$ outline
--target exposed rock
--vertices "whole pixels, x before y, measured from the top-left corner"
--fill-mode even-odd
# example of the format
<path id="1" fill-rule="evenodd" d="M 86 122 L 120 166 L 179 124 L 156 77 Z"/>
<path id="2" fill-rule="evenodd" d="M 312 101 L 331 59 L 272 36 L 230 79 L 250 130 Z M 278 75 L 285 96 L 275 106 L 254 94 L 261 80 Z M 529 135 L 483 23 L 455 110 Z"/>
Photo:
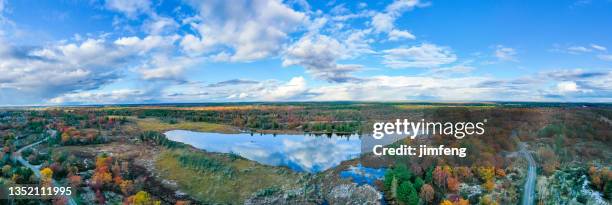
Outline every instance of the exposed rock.
<path id="1" fill-rule="evenodd" d="M 372 186 L 367 184 L 358 187 L 356 183 L 352 183 L 350 184 L 343 184 L 335 186 L 326 197 L 328 203 L 331 204 L 381 204 L 382 194 L 378 191 Z"/>
<path id="2" fill-rule="evenodd" d="M 306 193 L 303 188 L 302 189 L 298 189 L 282 191 L 279 190 L 278 192 L 262 194 L 260 193 L 256 193 L 250 198 L 246 200 L 244 204 L 247 205 L 273 204 L 287 205 L 292 204 L 306 204 L 304 205 L 313 204 L 320 204 L 321 200 L 315 195 L 309 194 L 304 194 Z"/>

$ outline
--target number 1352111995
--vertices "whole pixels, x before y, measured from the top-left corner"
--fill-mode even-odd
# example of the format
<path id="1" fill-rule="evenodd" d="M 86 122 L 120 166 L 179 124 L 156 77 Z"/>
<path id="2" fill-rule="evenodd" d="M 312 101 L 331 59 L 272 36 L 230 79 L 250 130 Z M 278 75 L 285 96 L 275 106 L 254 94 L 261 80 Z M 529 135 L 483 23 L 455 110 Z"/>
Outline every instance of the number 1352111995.
<path id="1" fill-rule="evenodd" d="M 68 186 L 51 186 L 29 185 L 15 185 L 6 187 L 2 192 L 3 198 L 52 198 L 60 196 L 71 196 L 73 193 L 72 187 Z"/>

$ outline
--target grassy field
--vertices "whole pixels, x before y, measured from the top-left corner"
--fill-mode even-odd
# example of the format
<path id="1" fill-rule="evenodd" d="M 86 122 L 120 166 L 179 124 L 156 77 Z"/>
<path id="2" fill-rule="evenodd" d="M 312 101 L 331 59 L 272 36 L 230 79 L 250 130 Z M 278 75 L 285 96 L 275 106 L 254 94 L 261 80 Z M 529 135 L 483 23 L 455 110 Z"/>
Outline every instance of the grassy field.
<path id="1" fill-rule="evenodd" d="M 223 155 L 185 149 L 163 150 L 156 161 L 155 166 L 162 178 L 176 181 L 180 190 L 203 202 L 209 202 L 229 204 L 241 204 L 254 193 L 266 189 L 274 187 L 286 189 L 293 188 L 301 185 L 300 180 L 304 175 L 293 172 L 286 168 L 261 165 L 255 162 L 239 158 L 234 158 Z M 200 159 L 209 160 L 219 164 L 212 166 L 196 168 L 187 166 L 180 161 L 181 156 Z M 232 170 L 230 171 L 214 171 L 208 170 L 222 166 L 222 170 Z"/>
<path id="2" fill-rule="evenodd" d="M 177 130 L 175 129 L 207 132 L 230 133 L 239 133 L 239 130 L 234 127 L 226 125 L 218 124 L 203 122 L 195 122 L 179 121 L 176 123 L 171 124 L 171 123 L 162 122 L 158 119 L 154 118 L 147 118 L 141 119 L 132 117 L 130 119 L 135 121 L 138 127 L 139 127 L 143 130 L 147 130 L 156 131 L 162 132 L 170 130 Z"/>

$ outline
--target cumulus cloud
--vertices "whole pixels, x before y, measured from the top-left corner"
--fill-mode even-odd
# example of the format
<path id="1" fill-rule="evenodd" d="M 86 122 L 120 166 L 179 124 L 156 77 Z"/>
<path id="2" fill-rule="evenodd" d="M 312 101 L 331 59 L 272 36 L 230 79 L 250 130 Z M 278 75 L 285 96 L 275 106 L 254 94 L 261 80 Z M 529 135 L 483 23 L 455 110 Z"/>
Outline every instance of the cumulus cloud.
<path id="1" fill-rule="evenodd" d="M 45 99 L 64 93 L 73 91 L 97 89 L 117 79 L 122 73 L 120 66 L 125 65 L 131 54 L 121 49 L 116 49 L 103 39 L 88 39 L 82 42 L 64 43 L 42 47 L 15 47 L 8 43 L 3 43 L 4 47 L 0 48 L 0 82 L 0 88 L 3 92 L 12 93 L 17 89 L 21 95 L 27 96 L 40 103 Z M 11 99 L 9 95 L 3 102 L 11 102 L 19 99 Z"/>
<path id="2" fill-rule="evenodd" d="M 210 0 L 206 1 L 192 1 L 191 3 L 198 12 L 197 20 L 190 23 L 191 27 L 197 32 L 185 36 L 181 43 L 185 51 L 195 53 L 204 53 L 213 51 L 231 53 L 231 55 L 228 60 L 235 61 L 251 61 L 271 56 L 277 54 L 280 50 L 289 33 L 296 31 L 298 27 L 303 26 L 307 18 L 304 13 L 296 11 L 284 4 L 279 0 L 268 1 L 262 0 L 249 1 L 245 0 L 232 1 L 231 3 L 220 0 Z"/>
<path id="3" fill-rule="evenodd" d="M 415 39 L 415 36 L 408 32 L 396 29 L 394 23 L 396 19 L 400 17 L 403 12 L 410 10 L 416 7 L 424 7 L 429 5 L 426 3 L 422 3 L 418 0 L 395 0 L 390 4 L 386 7 L 384 12 L 378 12 L 372 16 L 371 24 L 375 32 L 380 33 L 387 33 L 390 40 L 399 40 L 400 38 L 411 39 Z"/>
<path id="4" fill-rule="evenodd" d="M 559 82 L 557 85 L 557 87 L 558 91 L 563 93 L 570 92 L 575 92 L 579 90 L 578 87 L 578 86 L 575 82 L 569 81 L 565 81 L 567 82 Z"/>
<path id="5" fill-rule="evenodd" d="M 156 13 L 155 15 L 153 15 L 151 19 L 147 20 L 143 25 L 143 30 L 147 33 L 152 35 L 169 34 L 174 33 L 174 32 L 179 26 L 179 25 L 174 19 L 167 17 L 158 16 Z"/>
<path id="6" fill-rule="evenodd" d="M 130 18 L 134 18 L 138 16 L 139 14 L 151 12 L 151 2 L 148 0 L 107 0 L 105 4 L 106 8 L 123 13 L 124 14 L 128 17 Z"/>
<path id="7" fill-rule="evenodd" d="M 155 49 L 159 49 L 164 50 L 173 48 L 175 42 L 180 38 L 178 35 L 166 36 L 150 35 L 142 38 L 136 36 L 126 37 L 122 37 L 115 40 L 114 44 L 119 46 L 122 48 L 128 49 L 133 52 L 141 54 L 145 54 Z"/>
<path id="8" fill-rule="evenodd" d="M 382 63 L 391 68 L 431 68 L 455 62 L 457 58 L 450 48 L 428 43 L 425 43 L 407 48 L 397 48 L 385 50 L 382 52 L 384 53 L 383 57 L 384 59 Z"/>
<path id="9" fill-rule="evenodd" d="M 539 81 L 550 82 L 554 83 L 554 87 L 550 88 L 551 89 L 542 88 L 546 94 L 557 99 L 573 100 L 580 99 L 584 100 L 607 101 L 611 100 L 610 96 L 612 96 L 612 71 L 591 71 L 580 69 L 567 69 L 563 70 L 557 70 L 545 72 L 540 74 L 535 77 Z"/>
<path id="10" fill-rule="evenodd" d="M 142 74 L 142 78 L 146 80 L 168 80 L 183 81 L 184 76 L 183 74 L 186 69 L 194 65 L 194 64 L 199 61 L 195 58 L 190 58 L 181 56 L 173 57 L 162 54 L 157 54 L 152 57 L 149 62 L 145 63 L 142 67 L 138 69 L 138 72 Z"/>
<path id="11" fill-rule="evenodd" d="M 302 76 L 298 77 L 294 77 L 289 81 L 285 84 L 278 86 L 266 89 L 259 93 L 259 98 L 266 100 L 290 100 L 295 97 L 302 95 L 307 89 L 306 80 Z"/>
<path id="12" fill-rule="evenodd" d="M 498 60 L 503 61 L 517 61 L 516 57 L 517 53 L 517 52 L 514 48 L 506 47 L 502 45 L 497 45 L 495 50 L 494 53 L 495 56 Z"/>
<path id="13" fill-rule="evenodd" d="M 472 99 L 472 97 L 478 97 L 478 99 L 490 99 L 495 97 L 494 90 L 478 87 L 479 83 L 483 82 L 489 78 L 477 77 L 453 78 L 445 78 L 421 76 L 374 76 L 360 83 L 348 83 L 314 88 L 308 91 L 314 95 L 313 100 L 353 100 L 376 101 L 392 101 L 413 100 L 420 99 L 424 96 L 434 100 L 461 100 Z"/>
<path id="14" fill-rule="evenodd" d="M 390 31 L 388 35 L 389 35 L 389 40 L 392 41 L 396 41 L 402 39 L 415 39 L 416 37 L 412 34 L 410 32 L 401 30 L 394 29 Z"/>
<path id="15" fill-rule="evenodd" d="M 475 99 L 482 101 L 516 100 L 531 101 L 556 100 L 562 99 L 571 100 L 583 99 L 589 101 L 609 101 L 612 93 L 612 72 L 606 71 L 595 72 L 579 70 L 556 70 L 539 74 L 533 76 L 527 76 L 510 79 L 497 79 L 493 77 L 459 77 L 445 76 L 441 77 L 432 75 L 422 76 L 376 76 L 364 79 L 358 83 L 348 83 L 323 86 L 311 88 L 307 91 L 313 100 L 353 100 L 376 101 L 428 100 L 441 101 L 471 101 Z M 546 87 L 552 83 L 553 87 Z"/>
<path id="16" fill-rule="evenodd" d="M 84 92 L 77 92 L 64 94 L 60 96 L 50 99 L 49 102 L 53 104 L 105 104 L 122 103 L 126 103 L 143 102 L 151 100 L 152 96 L 148 96 L 147 93 L 141 90 L 133 89 L 120 89 L 107 92 L 94 92 L 90 91 Z"/>
<path id="17" fill-rule="evenodd" d="M 322 35 L 314 35 L 312 36 L 305 36 L 287 49 L 283 59 L 283 66 L 299 65 L 304 67 L 308 72 L 317 78 L 329 81 L 330 82 L 345 82 L 357 79 L 353 77 L 352 78 L 351 73 L 361 70 L 363 66 L 351 64 L 338 64 L 336 60 L 347 57 L 347 47 L 337 40 L 328 36 Z"/>

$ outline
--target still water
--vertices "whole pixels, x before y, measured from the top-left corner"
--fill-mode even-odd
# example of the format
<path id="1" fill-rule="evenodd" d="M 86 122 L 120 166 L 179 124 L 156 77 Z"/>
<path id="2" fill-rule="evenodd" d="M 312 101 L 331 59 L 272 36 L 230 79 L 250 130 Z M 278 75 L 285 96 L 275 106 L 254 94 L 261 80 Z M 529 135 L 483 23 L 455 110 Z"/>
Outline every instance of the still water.
<path id="1" fill-rule="evenodd" d="M 343 161 L 359 157 L 361 150 L 361 141 L 357 135 L 347 136 L 337 136 L 291 135 L 287 134 L 265 135 L 245 133 L 235 134 L 227 134 L 189 131 L 183 130 L 173 130 L 165 133 L 168 139 L 179 142 L 189 144 L 197 148 L 212 152 L 231 153 L 237 154 L 248 159 L 256 161 L 264 164 L 276 166 L 286 166 L 294 170 L 299 171 L 314 173 L 322 171 L 338 165 Z"/>

